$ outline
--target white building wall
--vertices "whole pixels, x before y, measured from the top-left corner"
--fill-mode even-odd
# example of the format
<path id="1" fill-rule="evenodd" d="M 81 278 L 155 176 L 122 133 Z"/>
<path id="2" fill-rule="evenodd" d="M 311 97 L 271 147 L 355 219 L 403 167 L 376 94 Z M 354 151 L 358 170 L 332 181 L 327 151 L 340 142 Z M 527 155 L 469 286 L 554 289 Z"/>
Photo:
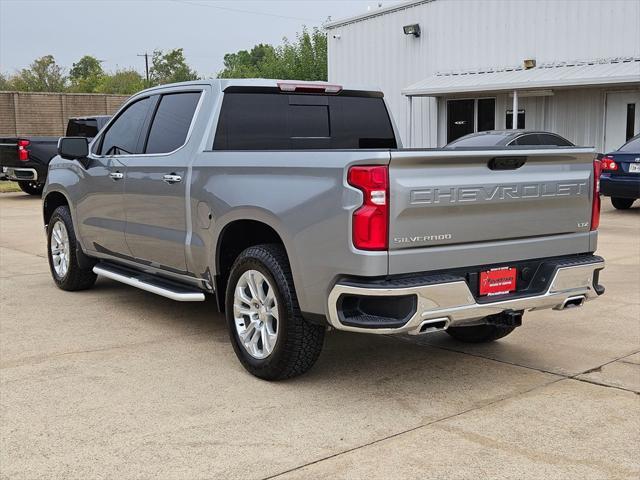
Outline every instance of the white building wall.
<path id="1" fill-rule="evenodd" d="M 329 81 L 340 83 L 377 86 L 383 90 L 402 136 L 406 138 L 408 119 L 407 99 L 399 93 L 404 87 L 439 72 L 463 71 L 520 66 L 525 58 L 533 58 L 540 64 L 623 57 L 640 57 L 640 0 L 433 0 L 409 5 L 404 8 L 361 19 L 354 19 L 351 23 L 330 25 L 328 33 L 328 55 Z M 443 133 L 436 130 L 436 101 L 427 98 L 414 100 L 413 146 L 435 146 L 442 143 Z M 567 96 L 567 102 L 588 100 L 584 107 L 591 111 L 597 108 L 593 95 L 582 92 Z M 422 33 L 420 38 L 404 35 L 402 26 L 419 23 Z M 578 117 L 572 106 L 567 111 L 561 100 L 565 95 L 558 93 L 556 110 Z M 496 127 L 500 128 L 502 113 L 498 113 Z M 555 124 L 562 127 L 564 119 L 556 119 Z"/>
<path id="2" fill-rule="evenodd" d="M 553 97 L 549 96 L 542 129 L 555 132 L 565 137 L 577 145 L 594 146 L 602 152 L 604 148 L 604 136 L 603 127 L 604 121 L 605 89 L 576 89 L 575 90 L 557 91 Z"/>

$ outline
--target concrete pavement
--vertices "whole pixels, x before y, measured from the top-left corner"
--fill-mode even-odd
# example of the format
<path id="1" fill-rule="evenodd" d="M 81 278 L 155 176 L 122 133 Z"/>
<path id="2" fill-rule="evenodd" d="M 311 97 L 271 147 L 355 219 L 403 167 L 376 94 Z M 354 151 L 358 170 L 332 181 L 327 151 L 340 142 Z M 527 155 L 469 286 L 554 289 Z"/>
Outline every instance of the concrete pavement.
<path id="1" fill-rule="evenodd" d="M 604 297 L 570 312 L 536 312 L 525 315 L 525 324 L 510 336 L 491 345 L 471 346 L 455 342 L 446 335 L 389 338 L 330 332 L 318 364 L 306 376 L 280 383 L 263 382 L 245 373 L 233 354 L 223 319 L 212 302 L 181 304 L 101 278 L 91 291 L 72 293 L 57 290 L 49 276 L 39 200 L 19 193 L 0 195 L 0 478 L 160 478 L 164 479 L 231 478 L 495 478 L 568 479 L 639 478 L 640 466 L 640 206 L 626 212 L 614 211 L 604 199 L 599 252 L 608 262 L 601 278 L 608 290 Z"/>

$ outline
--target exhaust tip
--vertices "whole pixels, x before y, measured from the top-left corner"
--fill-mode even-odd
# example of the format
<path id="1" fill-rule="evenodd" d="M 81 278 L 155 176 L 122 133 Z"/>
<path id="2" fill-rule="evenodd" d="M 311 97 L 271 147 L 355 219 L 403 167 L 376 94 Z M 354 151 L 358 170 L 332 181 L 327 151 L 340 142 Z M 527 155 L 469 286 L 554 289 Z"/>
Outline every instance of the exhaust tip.
<path id="1" fill-rule="evenodd" d="M 585 304 L 586 298 L 583 294 L 579 296 L 576 296 L 567 298 L 557 310 L 565 310 L 565 309 L 581 307 Z"/>
<path id="2" fill-rule="evenodd" d="M 427 320 L 423 321 L 417 328 L 409 333 L 413 335 L 418 335 L 442 331 L 448 328 L 450 321 L 448 317 L 442 317 L 444 318 L 439 318 Z"/>

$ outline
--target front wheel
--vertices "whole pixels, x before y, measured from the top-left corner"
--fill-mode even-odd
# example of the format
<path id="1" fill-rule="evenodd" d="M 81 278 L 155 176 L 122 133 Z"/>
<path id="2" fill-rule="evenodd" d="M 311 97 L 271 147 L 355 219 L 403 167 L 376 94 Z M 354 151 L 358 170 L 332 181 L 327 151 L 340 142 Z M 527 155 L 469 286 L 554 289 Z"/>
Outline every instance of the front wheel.
<path id="1" fill-rule="evenodd" d="M 305 373 L 314 365 L 322 349 L 325 330 L 323 326 L 312 324 L 303 319 L 299 307 L 288 260 L 285 251 L 280 245 L 266 244 L 248 248 L 239 255 L 233 265 L 227 285 L 225 310 L 233 348 L 238 358 L 247 371 L 257 377 L 268 380 L 278 380 L 292 377 Z"/>
<path id="2" fill-rule="evenodd" d="M 59 288 L 69 291 L 83 290 L 93 286 L 97 277 L 91 267 L 87 268 L 81 267 L 78 261 L 78 245 L 74 230 L 70 212 L 68 206 L 59 206 L 52 215 L 47 228 L 48 248 L 48 257 L 51 273 L 54 281 Z"/>
<path id="3" fill-rule="evenodd" d="M 509 326 L 486 324 L 481 325 L 458 327 L 449 327 L 446 331 L 449 335 L 457 340 L 467 343 L 487 343 L 504 337 L 511 333 L 517 327 L 513 326 Z"/>
<path id="4" fill-rule="evenodd" d="M 633 199 L 622 198 L 616 197 L 611 197 L 611 202 L 613 206 L 617 209 L 629 209 L 633 204 L 635 200 Z"/>
<path id="5" fill-rule="evenodd" d="M 40 196 L 44 188 L 44 184 L 38 184 L 37 182 L 29 181 L 22 181 L 18 182 L 19 188 L 25 193 L 35 196 Z"/>

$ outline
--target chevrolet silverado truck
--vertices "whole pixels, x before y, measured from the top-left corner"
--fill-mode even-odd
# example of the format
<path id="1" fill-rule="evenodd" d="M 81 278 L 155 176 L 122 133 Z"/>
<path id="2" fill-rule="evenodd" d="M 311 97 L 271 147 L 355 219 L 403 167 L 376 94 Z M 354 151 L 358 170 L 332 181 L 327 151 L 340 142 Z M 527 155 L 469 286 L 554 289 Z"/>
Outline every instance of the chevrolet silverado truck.
<path id="1" fill-rule="evenodd" d="M 88 289 L 101 276 L 179 301 L 202 301 L 212 295 L 226 316 L 233 348 L 243 366 L 253 375 L 269 380 L 291 377 L 307 371 L 318 358 L 327 329 L 376 334 L 426 334 L 443 330 L 461 342 L 489 342 L 507 335 L 520 325 L 525 311 L 576 308 L 604 293 L 599 276 L 604 260 L 595 255 L 600 207 L 598 188 L 599 164 L 591 147 L 499 147 L 464 149 L 404 149 L 380 91 L 348 88 L 333 84 L 266 80 L 210 80 L 156 87 L 134 95 L 89 145 L 85 138 L 61 138 L 58 155 L 51 163 L 42 201 L 52 279 L 62 290 Z"/>
<path id="2" fill-rule="evenodd" d="M 40 136 L 38 137 L 8 137 L 0 138 L 0 180 L 16 181 L 23 192 L 32 195 L 41 195 L 46 179 L 48 164 L 56 154 L 59 137 L 51 136 Z M 81 136 L 89 138 L 93 138 L 111 116 L 102 115 L 98 116 L 69 118 L 66 131 L 66 136 Z"/>

